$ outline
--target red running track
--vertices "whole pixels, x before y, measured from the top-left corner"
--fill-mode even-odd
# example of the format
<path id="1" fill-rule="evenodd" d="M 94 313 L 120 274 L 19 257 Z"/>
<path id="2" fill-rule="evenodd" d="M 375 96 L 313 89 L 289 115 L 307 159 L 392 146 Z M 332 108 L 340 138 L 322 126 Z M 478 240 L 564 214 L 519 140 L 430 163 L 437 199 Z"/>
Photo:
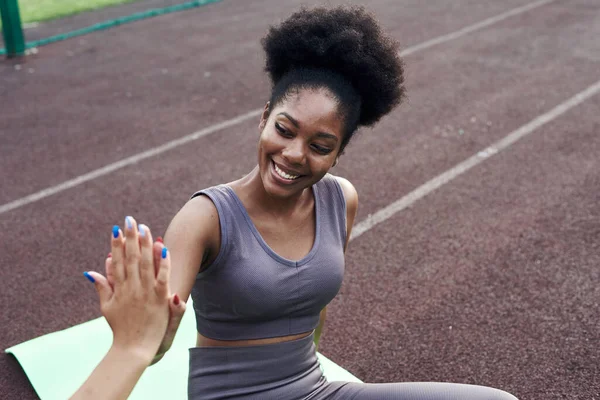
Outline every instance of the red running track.
<path id="1" fill-rule="evenodd" d="M 365 381 L 452 381 L 495 386 L 525 399 L 592 399 L 600 394 L 599 324 L 600 266 L 600 95 L 592 97 L 355 239 L 349 248 L 343 289 L 330 306 L 320 351 Z M 13 62 L 0 61 L 0 207 L 178 138 L 260 108 L 269 93 L 259 41 L 268 26 L 290 14 L 302 2 L 263 0 L 250 2 L 226 1 L 184 13 L 172 14 L 44 47 L 17 71 Z M 409 101 L 371 130 L 360 133 L 333 172 L 352 180 L 360 194 L 359 222 L 600 80 L 600 4 L 592 0 L 556 0 L 497 22 L 476 31 L 406 55 Z M 2 348 L 100 316 L 95 294 L 80 272 L 101 267 L 111 226 L 130 214 L 160 233 L 194 190 L 239 178 L 254 166 L 258 120 L 250 117 L 227 128 L 39 200 L 0 213 L 0 339 Z M 522 0 L 434 2 L 375 0 L 368 4 L 405 50 L 532 2 Z M 16 360 L 3 353 L 0 357 L 0 397 L 8 399 L 36 398 Z M 62 22 L 76 26 L 99 17 L 92 12 Z"/>

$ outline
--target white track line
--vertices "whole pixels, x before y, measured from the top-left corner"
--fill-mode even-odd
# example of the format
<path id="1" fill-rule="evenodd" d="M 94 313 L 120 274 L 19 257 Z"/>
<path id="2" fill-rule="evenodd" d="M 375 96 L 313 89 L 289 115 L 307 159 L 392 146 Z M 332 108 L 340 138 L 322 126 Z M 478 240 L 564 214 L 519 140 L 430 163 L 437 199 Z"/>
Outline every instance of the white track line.
<path id="1" fill-rule="evenodd" d="M 228 120 L 208 127 L 199 131 L 121 160 L 110 164 L 54 186 L 47 188 L 35 193 L 18 199 L 0 206 L 0 214 L 2 214 L 53 195 L 92 180 L 111 173 L 117 170 L 136 163 L 142 160 L 158 155 L 174 148 L 229 127 L 236 125 L 257 116 L 262 112 L 262 108 L 251 111 Z M 496 16 L 468 26 L 454 32 L 440 36 L 408 48 L 400 52 L 400 56 L 405 56 L 441 43 L 449 41 L 489 26 L 510 17 L 557 0 L 542 0 L 518 7 Z"/>
<path id="2" fill-rule="evenodd" d="M 0 214 L 37 201 L 105 175 L 127 166 L 137 163 L 142 160 L 158 155 L 167 151 L 218 131 L 238 124 L 250 118 L 260 115 L 262 109 L 258 109 L 247 113 L 226 121 L 211 126 L 194 133 L 134 155 L 77 177 L 55 186 L 50 187 L 38 192 L 0 206 Z"/>
<path id="3" fill-rule="evenodd" d="M 484 28 L 508 18 L 525 12 L 537 7 L 553 2 L 554 0 L 543 0 L 534 2 L 527 5 L 512 9 L 506 12 L 466 27 L 451 33 L 437 37 L 406 49 L 400 53 L 401 56 L 405 56 L 424 49 L 446 42 L 453 40 L 473 32 Z"/>
<path id="4" fill-rule="evenodd" d="M 501 151 L 506 149 L 519 140 L 593 96 L 600 92 L 600 80 L 549 111 L 537 117 L 509 134 L 502 139 L 443 173 L 432 179 L 403 197 L 381 209 L 356 225 L 353 230 L 351 240 L 355 239 L 378 224 L 385 221 L 422 198 L 476 166 Z"/>

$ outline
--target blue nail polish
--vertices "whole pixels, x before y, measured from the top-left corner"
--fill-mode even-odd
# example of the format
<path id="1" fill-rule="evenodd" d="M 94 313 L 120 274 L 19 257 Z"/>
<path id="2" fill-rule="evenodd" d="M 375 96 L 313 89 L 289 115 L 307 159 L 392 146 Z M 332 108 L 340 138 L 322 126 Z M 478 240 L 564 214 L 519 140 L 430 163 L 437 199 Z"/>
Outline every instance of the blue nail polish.
<path id="1" fill-rule="evenodd" d="M 87 271 L 83 273 L 84 275 L 90 282 L 95 283 L 95 280 Z"/>
<path id="2" fill-rule="evenodd" d="M 114 227 L 113 225 L 112 234 L 113 232 L 113 237 L 116 238 L 119 236 L 119 226 L 115 225 Z"/>
<path id="3" fill-rule="evenodd" d="M 131 229 L 133 228 L 132 223 L 132 217 L 128 216 L 127 216 L 125 220 L 126 222 L 127 229 Z"/>
<path id="4" fill-rule="evenodd" d="M 145 237 L 146 233 L 145 229 L 145 225 L 141 224 L 138 225 L 138 230 L 140 234 L 140 235 L 142 238 Z"/>
<path id="5" fill-rule="evenodd" d="M 168 251 L 166 247 L 163 247 L 162 252 L 162 257 L 164 260 L 167 256 L 167 251 Z"/>

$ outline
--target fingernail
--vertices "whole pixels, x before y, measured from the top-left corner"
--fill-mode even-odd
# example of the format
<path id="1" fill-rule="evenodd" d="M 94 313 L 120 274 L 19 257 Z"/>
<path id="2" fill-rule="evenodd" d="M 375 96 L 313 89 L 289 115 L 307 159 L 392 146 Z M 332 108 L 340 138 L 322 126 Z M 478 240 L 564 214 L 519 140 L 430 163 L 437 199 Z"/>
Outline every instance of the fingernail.
<path id="1" fill-rule="evenodd" d="M 126 224 L 127 228 L 127 229 L 131 229 L 133 228 L 132 221 L 132 217 L 128 216 L 125 219 Z"/>
<path id="2" fill-rule="evenodd" d="M 159 236 L 159 237 L 156 238 L 156 241 L 162 243 L 163 243 L 163 238 Z"/>
<path id="3" fill-rule="evenodd" d="M 142 238 L 145 237 L 146 233 L 145 229 L 145 225 L 141 224 L 139 224 L 138 227 L 138 229 L 140 233 L 140 235 Z"/>
<path id="4" fill-rule="evenodd" d="M 175 294 L 173 299 L 173 303 L 177 306 L 179 305 L 180 301 L 179 296 L 176 294 Z"/>
<path id="5" fill-rule="evenodd" d="M 112 230 L 113 236 L 114 238 L 118 238 L 119 234 L 119 226 L 115 225 Z"/>
<path id="6" fill-rule="evenodd" d="M 95 280 L 87 271 L 83 273 L 84 275 L 90 282 L 95 283 Z"/>
<path id="7" fill-rule="evenodd" d="M 164 260 L 167 256 L 167 253 L 168 251 L 166 247 L 163 247 L 162 252 L 162 257 Z"/>
<path id="8" fill-rule="evenodd" d="M 112 257 L 112 253 L 108 253 L 108 256 L 106 257 L 111 258 Z"/>

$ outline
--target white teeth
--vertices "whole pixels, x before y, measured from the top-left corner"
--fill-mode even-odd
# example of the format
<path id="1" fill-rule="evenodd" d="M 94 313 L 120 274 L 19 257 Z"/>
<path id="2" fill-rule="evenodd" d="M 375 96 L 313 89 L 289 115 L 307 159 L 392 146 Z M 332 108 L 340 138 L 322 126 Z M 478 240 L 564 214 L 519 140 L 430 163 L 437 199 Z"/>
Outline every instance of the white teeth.
<path id="1" fill-rule="evenodd" d="M 274 163 L 275 169 L 278 175 L 286 179 L 291 180 L 297 179 L 300 176 L 298 175 L 291 175 L 286 173 L 282 170 Z"/>

